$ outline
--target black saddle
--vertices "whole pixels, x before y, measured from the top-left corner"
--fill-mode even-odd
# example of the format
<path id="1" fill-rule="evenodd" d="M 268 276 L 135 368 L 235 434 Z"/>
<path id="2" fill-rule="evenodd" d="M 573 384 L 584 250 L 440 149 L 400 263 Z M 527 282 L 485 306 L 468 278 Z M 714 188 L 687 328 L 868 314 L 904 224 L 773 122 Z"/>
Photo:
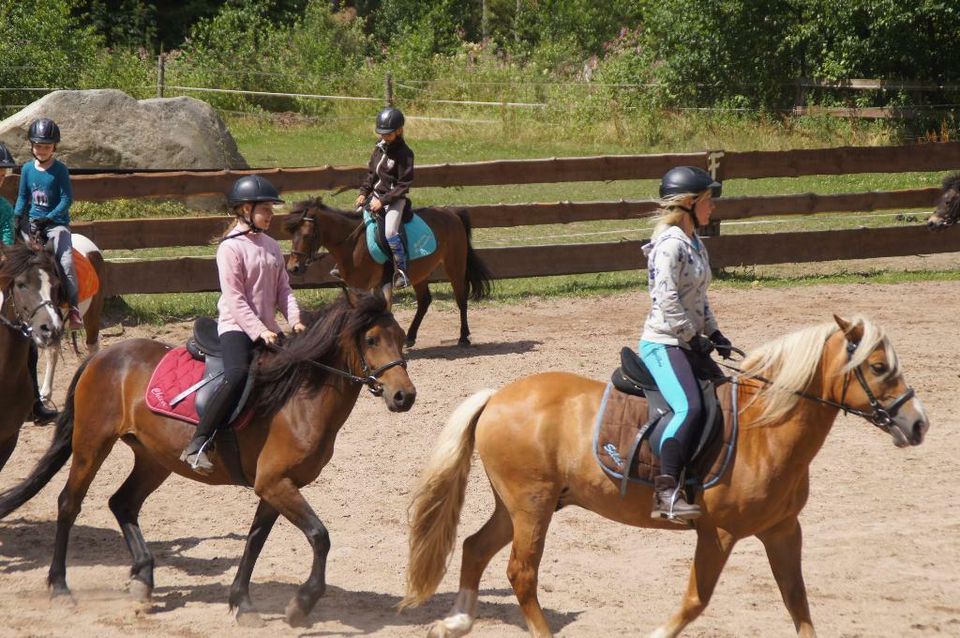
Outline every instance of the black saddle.
<path id="1" fill-rule="evenodd" d="M 645 397 L 649 407 L 647 422 L 639 430 L 630 455 L 631 460 L 645 438 L 649 440 L 651 450 L 655 455 L 660 448 L 660 442 L 667 423 L 674 412 L 660 392 L 652 375 L 638 354 L 628 347 L 621 349 L 621 366 L 614 371 L 611 380 L 616 389 L 628 394 Z M 715 381 L 726 379 L 721 373 L 718 380 L 716 364 L 707 357 L 702 357 L 710 363 L 697 361 L 698 357 L 692 357 L 691 362 L 698 381 L 704 413 L 704 427 L 694 452 L 689 459 L 691 464 L 696 460 L 711 438 L 723 431 L 723 415 L 716 394 Z"/>
<path id="2" fill-rule="evenodd" d="M 222 356 L 222 350 L 216 321 L 209 317 L 200 317 L 195 321 L 194 326 L 193 336 L 187 340 L 186 347 L 194 359 L 205 363 L 203 376 L 198 384 L 190 389 L 195 389 L 196 395 L 195 403 L 198 415 L 202 417 L 209 400 L 219 387 L 219 383 L 211 383 L 222 376 L 224 371 Z M 227 422 L 232 423 L 241 413 L 246 404 L 252 389 L 256 368 L 256 356 L 250 370 L 240 399 Z"/>

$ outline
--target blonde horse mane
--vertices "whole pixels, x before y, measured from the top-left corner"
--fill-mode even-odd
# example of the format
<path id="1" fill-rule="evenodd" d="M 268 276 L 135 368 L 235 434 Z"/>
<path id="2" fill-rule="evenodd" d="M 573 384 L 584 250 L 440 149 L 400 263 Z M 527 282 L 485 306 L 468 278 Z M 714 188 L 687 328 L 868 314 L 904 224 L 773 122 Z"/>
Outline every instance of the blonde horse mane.
<path id="1" fill-rule="evenodd" d="M 827 340 L 840 330 L 836 322 L 828 322 L 793 332 L 761 346 L 747 354 L 741 368 L 741 377 L 764 377 L 768 382 L 750 402 L 763 399 L 764 407 L 756 423 L 767 424 L 782 420 L 801 398 L 797 393 L 806 391 L 820 363 Z M 881 328 L 866 317 L 857 315 L 850 320 L 851 328 L 861 327 L 863 336 L 841 373 L 845 373 L 862 364 L 873 350 L 883 343 L 890 370 L 887 377 L 899 374 L 898 364 L 895 351 Z"/>

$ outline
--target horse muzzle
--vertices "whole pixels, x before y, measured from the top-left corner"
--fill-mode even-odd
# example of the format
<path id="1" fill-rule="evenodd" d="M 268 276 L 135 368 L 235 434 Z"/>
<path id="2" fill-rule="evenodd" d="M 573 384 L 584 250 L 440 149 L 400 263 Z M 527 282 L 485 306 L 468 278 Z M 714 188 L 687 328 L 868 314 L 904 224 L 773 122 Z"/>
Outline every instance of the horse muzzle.
<path id="1" fill-rule="evenodd" d="M 416 389 L 407 390 L 403 389 L 390 390 L 385 388 L 383 393 L 383 397 L 388 409 L 392 412 L 405 412 L 410 410 L 414 404 L 416 399 Z"/>

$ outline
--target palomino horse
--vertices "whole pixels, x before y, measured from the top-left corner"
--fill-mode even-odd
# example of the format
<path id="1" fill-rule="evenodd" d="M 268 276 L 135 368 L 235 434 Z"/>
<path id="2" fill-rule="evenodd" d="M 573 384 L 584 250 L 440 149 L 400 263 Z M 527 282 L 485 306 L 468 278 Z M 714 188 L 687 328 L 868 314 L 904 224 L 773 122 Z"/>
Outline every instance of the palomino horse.
<path id="1" fill-rule="evenodd" d="M 470 219 L 465 211 L 454 212 L 439 208 L 424 208 L 416 211 L 436 236 L 437 248 L 431 255 L 410 261 L 407 273 L 416 295 L 417 305 L 415 315 L 407 332 L 406 346 L 414 345 L 421 322 L 432 300 L 428 285 L 431 273 L 442 263 L 448 276 L 460 314 L 460 328 L 459 345 L 469 345 L 469 328 L 467 318 L 467 299 L 480 300 L 490 293 L 490 273 L 472 247 Z M 296 204 L 284 223 L 285 228 L 293 236 L 291 253 L 287 262 L 287 270 L 292 274 L 302 274 L 317 255 L 321 246 L 326 247 L 336 262 L 343 280 L 350 286 L 370 290 L 383 285 L 384 266 L 373 260 L 368 250 L 363 220 L 359 215 L 338 210 L 324 205 L 320 197 Z"/>
<path id="2" fill-rule="evenodd" d="M 255 413 L 252 423 L 237 433 L 241 469 L 260 499 L 228 601 L 243 624 L 260 623 L 249 597 L 249 583 L 255 562 L 279 514 L 303 531 L 313 551 L 312 571 L 286 608 L 286 619 L 292 626 L 303 622 L 325 589 L 325 571 L 330 542 L 326 528 L 299 491 L 314 480 L 332 456 L 337 433 L 351 412 L 364 384 L 382 397 L 390 411 L 408 411 L 417 393 L 407 373 L 402 353 L 403 333 L 380 294 L 350 295 L 322 311 L 304 333 L 291 337 L 281 351 L 261 355 L 252 402 Z M 65 577 L 68 538 L 88 487 L 118 438 L 134 450 L 134 469 L 109 501 L 133 559 L 129 592 L 139 600 L 148 600 L 152 592 L 154 559 L 140 531 L 138 516 L 145 499 L 173 473 L 214 485 L 235 484 L 221 458 L 210 476 L 196 475 L 178 456 L 193 434 L 193 426 L 150 412 L 143 397 L 152 372 L 169 347 L 153 340 L 135 339 L 109 346 L 85 361 L 75 375 L 51 445 L 29 477 L 0 496 L 0 517 L 6 516 L 38 492 L 74 454 L 65 488 L 60 494 L 55 547 L 48 578 L 54 596 L 70 596 Z"/>
<path id="3" fill-rule="evenodd" d="M 96 352 L 99 348 L 99 333 L 104 300 L 104 260 L 100 249 L 88 238 L 79 234 L 72 234 L 73 248 L 89 261 L 100 283 L 95 294 L 80 301 L 79 308 L 82 315 L 86 346 L 88 355 Z M 42 351 L 46 353 L 46 362 L 43 380 L 40 386 L 40 399 L 48 403 L 51 399 L 55 371 L 58 363 L 60 348 L 47 348 Z M 76 352 L 76 333 L 72 333 L 74 348 Z"/>
<path id="4" fill-rule="evenodd" d="M 960 217 L 960 173 L 946 177 L 943 181 L 941 194 L 938 200 L 934 211 L 927 220 L 928 227 L 934 230 L 946 228 L 956 223 Z"/>
<path id="5" fill-rule="evenodd" d="M 51 256 L 44 251 L 35 251 L 23 243 L 3 248 L 0 258 L 0 353 L 0 449 L 0 470 L 5 465 L 16 446 L 22 425 L 30 413 L 34 398 L 28 370 L 28 358 L 31 338 L 39 348 L 54 347 L 58 344 L 63 331 L 63 323 L 56 309 L 57 290 L 59 283 L 56 266 Z"/>
<path id="6" fill-rule="evenodd" d="M 651 517 L 652 494 L 650 487 L 633 487 L 621 498 L 619 482 L 606 476 L 592 454 L 592 433 L 606 384 L 567 373 L 549 372 L 522 378 L 495 392 L 481 391 L 464 401 L 450 416 L 413 498 L 407 594 L 403 605 L 419 604 L 432 596 L 441 580 L 453 545 L 475 444 L 494 492 L 495 508 L 485 526 L 464 541 L 458 596 L 450 616 L 433 624 L 429 636 L 461 636 L 469 632 L 476 617 L 480 578 L 491 557 L 512 541 L 507 573 L 532 636 L 552 636 L 537 597 L 538 572 L 548 526 L 555 511 L 570 505 L 587 508 L 615 521 L 634 526 L 676 529 L 676 525 Z M 861 317 L 849 322 L 837 317 L 835 322 L 798 331 L 759 348 L 746 359 L 740 385 L 741 409 L 735 456 L 720 482 L 697 497 L 704 514 L 694 522 L 698 539 L 687 591 L 678 612 L 651 635 L 659 638 L 676 636 L 705 609 L 729 554 L 737 541 L 755 534 L 764 544 L 772 570 L 799 636 L 815 636 L 801 569 L 801 532 L 798 516 L 808 496 L 809 467 L 841 409 L 859 414 L 890 434 L 896 447 L 920 444 L 929 425 L 922 405 L 903 381 L 893 347 L 878 326 Z"/>

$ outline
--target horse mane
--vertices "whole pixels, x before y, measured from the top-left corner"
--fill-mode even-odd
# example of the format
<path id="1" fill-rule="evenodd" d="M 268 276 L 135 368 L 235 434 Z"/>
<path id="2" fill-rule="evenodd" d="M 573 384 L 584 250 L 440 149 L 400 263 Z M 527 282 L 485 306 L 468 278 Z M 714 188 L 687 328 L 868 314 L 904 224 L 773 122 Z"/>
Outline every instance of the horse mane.
<path id="1" fill-rule="evenodd" d="M 27 244 L 18 242 L 12 245 L 2 247 L 3 258 L 0 262 L 0 287 L 6 288 L 13 279 L 31 268 L 38 267 L 56 275 L 57 270 L 52 256 L 44 250 L 36 250 Z"/>
<path id="2" fill-rule="evenodd" d="M 312 209 L 318 209 L 323 212 L 339 216 L 355 223 L 362 221 L 362 216 L 354 212 L 346 211 L 330 207 L 323 203 L 322 197 L 318 196 L 294 203 L 283 223 L 284 228 L 289 234 L 293 234 L 302 222 L 305 215 Z"/>
<path id="3" fill-rule="evenodd" d="M 827 340 L 840 330 L 836 322 L 827 322 L 791 333 L 767 343 L 748 353 L 741 367 L 743 376 L 748 378 L 761 376 L 769 381 L 756 396 L 754 400 L 764 397 L 765 405 L 757 421 L 758 424 L 771 423 L 782 420 L 801 398 L 797 393 L 806 390 L 820 364 Z M 862 364 L 873 350 L 882 343 L 890 366 L 889 377 L 900 373 L 895 351 L 881 328 L 867 318 L 858 315 L 851 318 L 851 325 L 862 327 L 863 336 L 841 373 L 847 372 Z"/>
<path id="4" fill-rule="evenodd" d="M 942 182 L 942 189 L 944 192 L 950 190 L 960 190 L 960 172 L 954 174 L 946 176 Z"/>
<path id="5" fill-rule="evenodd" d="M 299 334 L 295 334 L 284 343 L 283 352 L 276 352 L 264 357 L 256 373 L 256 397 L 253 403 L 257 416 L 271 416 L 281 409 L 297 391 L 303 388 L 310 392 L 316 392 L 332 374 L 309 364 L 308 360 L 334 366 L 341 355 L 341 342 L 344 337 L 352 343 L 381 316 L 388 312 L 386 300 L 380 290 L 372 293 L 359 293 L 353 306 L 345 295 L 332 304 L 317 310 L 307 330 Z"/>

